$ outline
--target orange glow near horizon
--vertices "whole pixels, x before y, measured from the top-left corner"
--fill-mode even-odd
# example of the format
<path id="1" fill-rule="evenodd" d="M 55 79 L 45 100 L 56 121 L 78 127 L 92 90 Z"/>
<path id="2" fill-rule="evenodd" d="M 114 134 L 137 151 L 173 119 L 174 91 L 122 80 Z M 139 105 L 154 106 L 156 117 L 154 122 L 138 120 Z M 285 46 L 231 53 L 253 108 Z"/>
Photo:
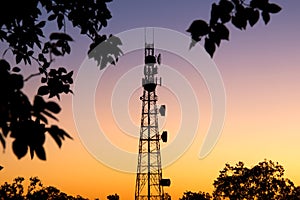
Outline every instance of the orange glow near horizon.
<path id="1" fill-rule="evenodd" d="M 157 88 L 158 105 L 166 104 L 166 117 L 159 117 L 160 130 L 167 130 L 169 134 L 168 143 L 161 143 L 163 170 L 163 177 L 171 179 L 171 187 L 165 189 L 175 200 L 181 198 L 184 192 L 190 190 L 196 192 L 201 191 L 213 193 L 213 182 L 227 163 L 234 165 L 241 160 L 246 166 L 251 167 L 266 159 L 278 162 L 285 168 L 285 178 L 289 178 L 296 186 L 300 186 L 300 163 L 297 159 L 300 155 L 300 82 L 299 51 L 300 41 L 298 37 L 300 33 L 298 6 L 298 2 L 289 1 L 281 3 L 287 7 L 281 15 L 275 16 L 267 27 L 263 24 L 258 24 L 257 28 L 250 29 L 244 32 L 230 28 L 230 41 L 221 44 L 213 59 L 223 79 L 226 96 L 226 114 L 223 129 L 219 139 L 211 152 L 201 160 L 199 154 L 212 120 L 213 108 L 210 92 L 203 76 L 197 73 L 188 61 L 170 52 L 157 49 L 162 55 L 162 65 L 159 69 L 159 74 L 163 78 L 162 86 Z M 51 137 L 47 135 L 45 146 L 48 161 L 42 161 L 35 158 L 31 160 L 29 154 L 20 160 L 12 153 L 11 138 L 7 138 L 7 147 L 1 155 L 0 165 L 5 167 L 0 171 L 0 184 L 11 181 L 18 176 L 23 176 L 28 183 L 29 177 L 38 176 L 45 186 L 53 186 L 70 195 L 79 195 L 91 199 L 99 198 L 105 200 L 108 195 L 117 193 L 122 200 L 134 199 L 136 174 L 122 171 L 122 163 L 117 171 L 92 153 L 82 137 L 92 135 L 96 138 L 101 130 L 110 144 L 125 152 L 137 154 L 141 112 L 141 100 L 142 92 L 141 81 L 142 77 L 143 51 L 134 51 L 123 56 L 115 66 L 109 66 L 97 84 L 94 98 L 95 126 L 91 118 L 82 118 L 80 122 L 91 128 L 86 134 L 78 131 L 74 112 L 72 95 L 63 95 L 59 103 L 62 108 L 58 122 L 52 121 L 68 132 L 74 139 L 64 141 L 60 149 Z M 190 144 L 180 155 L 170 153 L 166 150 L 175 143 L 180 133 L 184 106 L 194 112 L 198 111 L 198 127 Z M 29 94 L 35 94 L 40 79 L 32 79 L 24 89 Z M 69 58 L 65 62 L 75 67 L 74 72 L 75 78 L 82 61 L 78 56 L 74 60 Z M 79 40 L 73 46 L 75 55 L 82 55 L 83 42 Z M 127 159 L 110 151 L 101 153 L 109 155 L 113 159 L 118 159 L 124 163 Z M 183 99 L 185 93 L 193 93 L 197 107 L 193 107 L 192 101 Z M 173 88 L 180 82 L 190 84 L 190 91 L 180 91 L 183 87 Z M 187 135 L 192 134 L 192 121 L 183 132 Z M 148 19 L 142 17 L 135 22 L 145 22 L 145 26 L 151 24 Z M 125 18 L 121 19 L 112 17 L 123 28 Z M 197 2 L 194 15 L 198 17 L 198 9 L 201 4 Z M 95 140 L 91 145 L 104 145 L 104 142 Z M 185 19 L 189 22 L 195 18 L 192 11 L 190 16 Z M 175 18 L 169 26 L 179 26 Z M 127 80 L 132 80 L 132 85 L 125 85 Z M 174 161 L 167 164 L 173 155 Z M 163 18 L 167 12 L 157 16 Z M 137 161 L 127 165 L 137 165 Z M 132 88 L 124 92 L 123 88 Z M 131 27 L 138 26 L 132 22 Z M 86 78 L 87 87 L 90 80 Z M 175 77 L 167 77 L 170 73 Z M 84 95 L 82 101 L 86 100 Z"/>

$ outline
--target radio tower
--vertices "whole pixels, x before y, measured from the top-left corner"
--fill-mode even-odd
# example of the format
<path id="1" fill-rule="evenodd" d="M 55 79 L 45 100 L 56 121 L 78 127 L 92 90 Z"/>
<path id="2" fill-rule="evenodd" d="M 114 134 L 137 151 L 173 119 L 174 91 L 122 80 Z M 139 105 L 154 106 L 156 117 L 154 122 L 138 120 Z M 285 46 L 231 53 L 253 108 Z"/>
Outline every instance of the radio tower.
<path id="1" fill-rule="evenodd" d="M 140 97 L 142 104 L 141 123 L 139 144 L 138 161 L 136 180 L 135 196 L 135 200 L 164 200 L 164 195 L 163 186 L 170 186 L 170 179 L 162 179 L 161 155 L 160 152 L 160 138 L 163 142 L 167 142 L 167 133 L 165 130 L 160 136 L 158 126 L 158 114 L 165 115 L 165 107 L 163 104 L 158 110 L 156 103 L 158 98 L 156 94 L 156 87 L 158 84 L 158 80 L 157 76 L 158 72 L 158 66 L 161 62 L 161 55 L 155 56 L 154 51 L 154 42 L 149 44 L 145 40 L 145 46 L 144 53 L 145 59 L 144 72 L 144 76 L 142 80 L 143 90 L 143 96 Z M 161 78 L 159 78 L 159 85 L 161 85 Z"/>

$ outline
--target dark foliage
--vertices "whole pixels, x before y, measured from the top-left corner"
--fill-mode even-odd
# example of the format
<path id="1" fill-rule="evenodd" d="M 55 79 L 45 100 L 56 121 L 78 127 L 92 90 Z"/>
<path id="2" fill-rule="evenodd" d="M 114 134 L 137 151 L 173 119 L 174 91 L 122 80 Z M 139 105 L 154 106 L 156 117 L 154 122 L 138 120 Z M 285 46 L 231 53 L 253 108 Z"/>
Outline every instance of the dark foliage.
<path id="1" fill-rule="evenodd" d="M 10 200 L 8 199 L 17 200 L 47 200 L 51 199 L 68 200 L 89 200 L 86 198 L 84 198 L 79 195 L 75 197 L 67 194 L 52 186 L 43 186 L 43 185 L 39 178 L 35 177 L 30 177 L 30 182 L 27 188 L 27 191 L 25 192 L 24 184 L 23 181 L 26 180 L 22 177 L 16 177 L 11 184 L 6 182 L 2 185 L 0 187 L 0 198 L 5 199 Z"/>
<path id="2" fill-rule="evenodd" d="M 111 195 L 107 196 L 107 200 L 119 200 L 119 195 L 117 194 L 113 194 L 115 195 Z"/>
<path id="3" fill-rule="evenodd" d="M 299 191 L 299 187 L 296 187 L 292 181 L 288 179 L 283 177 L 284 173 L 284 168 L 280 165 L 271 161 L 266 161 L 266 160 L 259 163 L 253 167 L 249 168 L 245 167 L 243 162 L 240 162 L 233 166 L 226 164 L 225 168 L 221 171 L 219 177 L 214 181 L 214 185 L 215 189 L 213 193 L 213 197 L 217 200 L 222 199 L 226 199 L 228 198 L 232 200 L 243 199 L 254 199 L 263 200 L 267 199 L 272 200 L 285 200 L 289 199 L 290 200 L 299 199 L 300 195 Z"/>
<path id="4" fill-rule="evenodd" d="M 1 94 L 0 105 L 0 127 L 1 125 L 0 139 L 3 147 L 6 147 L 5 137 L 9 136 L 14 139 L 12 145 L 13 151 L 19 159 L 26 155 L 29 149 L 31 157 L 32 159 L 35 155 L 42 160 L 46 160 L 46 154 L 43 145 L 45 141 L 45 134 L 49 132 L 59 145 L 65 137 L 72 138 L 66 132 L 56 126 L 47 126 L 48 122 L 47 117 L 56 120 L 55 114 L 59 113 L 61 109 L 59 105 L 53 101 L 46 102 L 40 95 L 36 95 L 33 104 L 31 104 L 27 96 L 22 91 L 24 84 L 23 76 L 18 72 L 21 70 L 15 68 L 11 68 L 8 62 L 4 60 L 0 60 L 0 90 Z"/>
<path id="5" fill-rule="evenodd" d="M 196 192 L 186 191 L 183 196 L 183 197 L 178 200 L 209 200 L 211 199 L 211 195 L 209 193 L 201 192 Z"/>
<path id="6" fill-rule="evenodd" d="M 71 53 L 71 49 L 70 42 L 73 42 L 72 37 L 67 33 L 66 28 L 68 22 L 75 28 L 79 28 L 81 34 L 91 39 L 91 43 L 89 51 L 89 57 L 95 59 L 98 65 L 101 69 L 111 64 L 116 64 L 118 57 L 123 54 L 119 47 L 121 43 L 116 36 L 111 36 L 99 35 L 100 30 L 107 25 L 107 22 L 112 16 L 106 5 L 112 0 L 84 0 L 72 1 L 50 0 L 29 0 L 25 1 L 11 0 L 2 4 L 0 8 L 0 40 L 3 47 L 7 46 L 3 53 L 3 57 L 10 51 L 18 65 L 33 65 L 34 61 L 38 67 L 35 72 L 25 79 L 21 72 L 21 67 L 17 66 L 12 68 L 8 62 L 4 59 L 0 60 L 0 141 L 4 149 L 6 148 L 6 141 L 7 137 L 15 138 L 12 144 L 13 151 L 18 159 L 24 157 L 29 151 L 32 159 L 35 155 L 42 160 L 46 160 L 46 153 L 43 146 L 46 134 L 50 134 L 60 148 L 63 140 L 71 137 L 67 132 L 55 125 L 48 125 L 49 119 L 58 120 L 56 116 L 61 110 L 60 106 L 54 101 L 44 101 L 43 96 L 50 98 L 56 97 L 59 101 L 62 94 L 72 93 L 71 86 L 73 83 L 73 71 L 67 71 L 66 67 L 60 66 L 54 66 L 53 62 L 56 57 L 63 56 Z M 27 81 L 35 76 L 39 76 L 41 80 L 41 84 L 38 89 L 32 104 L 28 97 L 22 90 Z M 49 39 L 45 38 L 44 28 L 50 21 L 55 22 L 57 26 L 57 31 L 49 32 Z M 101 42 L 104 47 L 99 55 L 99 48 L 96 48 Z M 48 20 L 44 21 L 40 19 L 42 15 L 46 15 Z"/>
<path id="7" fill-rule="evenodd" d="M 34 61 L 38 67 L 35 72 L 25 79 L 22 75 L 20 66 L 11 67 L 5 59 L 0 60 L 0 142 L 5 150 L 7 137 L 15 138 L 12 146 L 15 154 L 19 159 L 23 157 L 30 151 L 31 159 L 35 155 L 42 160 L 46 160 L 46 154 L 43 146 L 46 134 L 50 134 L 60 148 L 64 138 L 72 138 L 64 130 L 54 125 L 48 125 L 49 119 L 57 120 L 56 114 L 60 112 L 60 106 L 53 101 L 46 102 L 43 97 L 60 99 L 60 95 L 74 93 L 71 89 L 73 71 L 69 71 L 63 66 L 53 66 L 53 62 L 56 57 L 65 56 L 71 53 L 70 43 L 74 40 L 67 32 L 67 24 L 71 24 L 71 28 L 78 28 L 82 36 L 90 38 L 91 42 L 88 52 L 88 57 L 95 60 L 100 69 L 116 64 L 123 51 L 118 47 L 122 45 L 120 39 L 112 35 L 108 36 L 99 34 L 100 30 L 107 26 L 107 22 L 112 16 L 106 5 L 113 0 L 82 0 L 72 1 L 50 0 L 29 0 L 25 1 L 11 0 L 2 4 L 0 8 L 0 34 L 1 46 L 5 47 L 3 57 L 9 50 L 18 65 L 33 65 Z M 256 24 L 261 14 L 266 25 L 270 20 L 270 14 L 277 13 L 282 9 L 277 5 L 264 0 L 253 0 L 247 5 L 244 0 L 220 0 L 219 4 L 212 3 L 211 18 L 209 23 L 202 20 L 195 20 L 190 26 L 187 31 L 191 33 L 192 39 L 191 48 L 205 36 L 204 45 L 207 52 L 212 56 L 222 40 L 229 40 L 229 31 L 225 24 L 229 22 L 241 30 L 246 29 L 248 22 L 251 27 Z M 36 76 L 40 77 L 41 83 L 32 104 L 28 97 L 22 90 L 27 81 Z M 51 22 L 55 22 L 57 29 L 49 34 L 49 38 L 45 37 L 44 29 Z M 47 21 L 41 19 L 42 14 L 47 16 Z"/>
<path id="8" fill-rule="evenodd" d="M 208 54 L 213 57 L 216 47 L 219 47 L 222 40 L 229 40 L 229 31 L 225 24 L 230 22 L 237 28 L 241 30 L 245 30 L 249 24 L 252 28 L 259 20 L 260 15 L 267 26 L 270 20 L 270 15 L 277 13 L 281 11 L 281 7 L 276 4 L 268 2 L 270 0 L 252 0 L 247 4 L 245 0 L 220 0 L 218 4 L 213 3 L 211 8 L 210 21 L 206 22 L 200 19 L 193 21 L 189 27 L 186 31 L 191 34 L 192 41 L 190 45 L 190 49 L 191 48 L 204 37 L 204 47 Z"/>
<path id="9" fill-rule="evenodd" d="M 296 187 L 292 181 L 288 179 L 283 177 L 284 173 L 284 168 L 280 165 L 270 160 L 270 161 L 265 160 L 250 168 L 245 167 L 244 162 L 239 162 L 234 166 L 226 164 L 224 169 L 220 171 L 219 175 L 213 184 L 214 186 L 213 197 L 209 193 L 201 192 L 195 193 L 197 192 L 186 191 L 183 196 L 178 200 L 207 200 L 211 199 L 218 200 L 226 199 L 235 200 L 296 200 L 300 199 L 300 186 Z"/>

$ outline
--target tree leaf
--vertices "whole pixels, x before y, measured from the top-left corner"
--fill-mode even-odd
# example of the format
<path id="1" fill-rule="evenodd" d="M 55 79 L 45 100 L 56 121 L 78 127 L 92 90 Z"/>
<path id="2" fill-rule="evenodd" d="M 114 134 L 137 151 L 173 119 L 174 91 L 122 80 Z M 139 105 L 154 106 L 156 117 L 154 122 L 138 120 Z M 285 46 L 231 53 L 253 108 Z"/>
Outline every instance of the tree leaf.
<path id="1" fill-rule="evenodd" d="M 19 64 L 21 62 L 22 58 L 23 57 L 19 54 L 17 54 L 16 57 L 16 64 Z"/>
<path id="2" fill-rule="evenodd" d="M 62 129 L 59 129 L 60 131 L 61 136 L 64 138 L 64 136 L 65 136 L 70 139 L 73 139 L 67 132 Z"/>
<path id="3" fill-rule="evenodd" d="M 49 94 L 49 87 L 47 86 L 40 86 L 38 90 L 38 95 L 43 95 L 41 96 Z"/>
<path id="4" fill-rule="evenodd" d="M 231 17 L 231 13 L 234 8 L 234 4 L 230 1 L 226 0 L 220 0 L 219 5 L 219 13 L 222 23 L 226 23 L 230 21 Z"/>
<path id="5" fill-rule="evenodd" d="M 194 20 L 187 30 L 186 31 L 190 33 L 191 33 L 192 37 L 193 35 L 197 37 L 206 35 L 207 33 L 208 35 L 209 29 L 208 25 L 205 21 L 201 20 Z"/>
<path id="6" fill-rule="evenodd" d="M 247 19 L 245 18 L 241 15 L 236 15 L 238 16 L 233 16 L 231 21 L 233 25 L 241 30 L 244 30 L 246 28 L 247 24 Z"/>
<path id="7" fill-rule="evenodd" d="M 46 159 L 46 154 L 43 146 L 36 146 L 38 147 L 34 147 L 36 148 L 34 149 L 36 154 L 38 158 L 45 161 Z"/>
<path id="8" fill-rule="evenodd" d="M 67 70 L 63 67 L 59 67 L 57 71 L 59 71 L 57 72 L 61 74 L 62 73 L 67 73 Z"/>
<path id="9" fill-rule="evenodd" d="M 37 25 L 36 23 L 36 27 L 41 28 L 43 28 L 45 26 L 46 22 L 47 21 L 40 21 Z"/>
<path id="10" fill-rule="evenodd" d="M 46 124 L 48 124 L 48 122 L 47 118 L 40 114 L 37 114 L 37 116 L 35 116 Z"/>
<path id="11" fill-rule="evenodd" d="M 15 67 L 11 70 L 14 72 L 20 72 L 22 70 L 18 67 Z"/>
<path id="12" fill-rule="evenodd" d="M 215 3 L 213 3 L 211 9 L 210 24 L 211 26 L 218 22 L 218 20 L 220 17 L 219 13 L 220 9 L 218 5 Z"/>
<path id="13" fill-rule="evenodd" d="M 24 141 L 21 141 L 17 139 L 15 139 L 12 144 L 13 151 L 15 155 L 16 155 L 18 159 L 20 159 L 26 155 L 28 150 L 28 148 L 26 144 L 25 145 Z"/>
<path id="14" fill-rule="evenodd" d="M 56 129 L 53 129 L 52 127 L 48 129 L 48 131 L 51 136 L 59 147 L 60 149 L 62 145 L 62 143 L 61 138 L 59 136 L 55 130 Z"/>
<path id="15" fill-rule="evenodd" d="M 205 49 L 212 58 L 213 56 L 213 55 L 215 51 L 216 47 L 214 42 L 210 39 L 209 38 L 205 38 L 205 42 L 204 45 Z"/>
<path id="16" fill-rule="evenodd" d="M 33 105 L 35 110 L 38 112 L 39 112 L 43 110 L 44 110 L 45 106 L 45 102 L 43 98 L 40 96 L 36 95 L 34 99 L 34 105 Z"/>
<path id="17" fill-rule="evenodd" d="M 281 11 L 281 7 L 276 4 L 272 3 L 269 3 L 267 6 L 267 11 L 270 13 L 275 13 L 273 14 L 280 12 Z"/>
<path id="18" fill-rule="evenodd" d="M 49 38 L 51 39 L 49 40 L 60 40 L 73 41 L 72 37 L 65 33 L 57 32 L 52 32 L 54 33 L 51 33 Z"/>
<path id="19" fill-rule="evenodd" d="M 63 26 L 64 24 L 64 15 L 62 14 L 58 14 L 57 21 L 58 28 L 60 31 Z"/>
<path id="20" fill-rule="evenodd" d="M 48 19 L 50 21 L 52 21 L 56 19 L 57 15 L 55 14 L 53 14 L 49 16 Z"/>
<path id="21" fill-rule="evenodd" d="M 6 143 L 4 138 L 1 132 L 0 133 L 0 141 L 3 147 L 4 150 L 6 147 Z"/>
<path id="22" fill-rule="evenodd" d="M 30 156 L 32 160 L 34 157 L 34 149 L 31 145 L 29 148 L 30 148 Z"/>
<path id="23" fill-rule="evenodd" d="M 228 29 L 224 24 L 218 23 L 215 28 L 215 30 L 217 33 L 220 39 L 229 40 L 229 34 L 230 34 Z"/>
<path id="24" fill-rule="evenodd" d="M 54 125 L 53 125 L 50 127 L 57 131 L 57 133 L 60 137 L 64 139 L 64 136 L 68 137 L 70 139 L 74 139 L 62 129 L 61 130 L 58 126 Z"/>
<path id="25" fill-rule="evenodd" d="M 223 14 L 221 17 L 221 21 L 222 23 L 226 23 L 230 21 L 231 19 L 231 15 L 227 13 L 228 14 Z"/>
<path id="26" fill-rule="evenodd" d="M 66 77 L 68 78 L 66 79 L 71 79 L 73 75 L 74 71 L 73 73 L 73 70 L 71 71 L 68 73 L 67 73 Z"/>
<path id="27" fill-rule="evenodd" d="M 265 9 L 268 5 L 268 0 L 251 0 L 250 5 L 252 8 L 257 8 L 261 10 L 265 10 Z"/>
<path id="28" fill-rule="evenodd" d="M 4 137 L 8 137 L 7 136 L 10 131 L 11 127 L 10 126 L 9 128 L 7 124 L 3 124 L 1 128 L 2 128 L 2 135 L 3 133 Z"/>
<path id="29" fill-rule="evenodd" d="M 252 27 L 258 22 L 259 18 L 259 11 L 257 10 L 250 10 L 252 11 L 248 12 L 248 20 L 251 27 Z"/>
<path id="30" fill-rule="evenodd" d="M 71 48 L 69 44 L 67 43 L 65 43 L 63 47 L 63 50 L 68 54 L 72 53 L 71 52 Z"/>
<path id="31" fill-rule="evenodd" d="M 234 5 L 231 1 L 225 0 L 220 0 L 219 4 L 222 10 L 223 10 L 227 13 L 229 13 L 234 9 Z"/>
<path id="32" fill-rule="evenodd" d="M 38 58 L 39 61 L 43 62 L 47 61 L 42 53 L 39 53 Z"/>
<path id="33" fill-rule="evenodd" d="M 61 129 L 57 126 L 56 125 L 52 125 L 51 127 L 47 129 L 50 134 L 60 148 L 62 144 L 62 138 L 63 140 L 65 136 L 69 138 L 70 139 L 74 139 L 71 136 L 62 129 Z"/>
<path id="34" fill-rule="evenodd" d="M 41 79 L 41 83 L 46 83 L 47 82 L 47 78 L 43 77 Z"/>
<path id="35" fill-rule="evenodd" d="M 210 32 L 209 35 L 210 40 L 218 46 L 220 46 L 221 40 L 220 35 L 216 32 Z"/>
<path id="36" fill-rule="evenodd" d="M 51 51 L 55 56 L 63 56 L 63 53 L 61 52 L 55 47 L 56 48 L 52 48 Z"/>
<path id="37" fill-rule="evenodd" d="M 58 119 L 53 115 L 47 111 L 45 110 L 43 110 L 42 113 L 55 120 L 58 121 Z"/>
<path id="38" fill-rule="evenodd" d="M 267 11 L 263 11 L 262 13 L 262 17 L 266 25 L 267 25 L 270 20 L 270 15 Z"/>
<path id="39" fill-rule="evenodd" d="M 61 110 L 60 106 L 56 103 L 51 101 L 49 102 L 47 102 L 45 106 L 46 109 L 56 114 L 60 112 Z"/>
<path id="40" fill-rule="evenodd" d="M 116 36 L 112 35 L 110 35 L 108 40 L 110 40 L 108 41 L 115 45 L 122 45 L 122 42 L 120 38 Z"/>

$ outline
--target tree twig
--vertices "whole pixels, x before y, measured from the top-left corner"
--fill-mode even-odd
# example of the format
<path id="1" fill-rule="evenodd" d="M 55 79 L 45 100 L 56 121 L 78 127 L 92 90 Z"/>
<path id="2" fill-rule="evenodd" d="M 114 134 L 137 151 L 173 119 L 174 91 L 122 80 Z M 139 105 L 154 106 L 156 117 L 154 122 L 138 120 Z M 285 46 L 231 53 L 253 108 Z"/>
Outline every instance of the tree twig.
<path id="1" fill-rule="evenodd" d="M 39 73 L 32 74 L 30 75 L 25 79 L 24 78 L 24 82 L 28 81 L 29 79 L 34 77 L 37 76 L 41 75 L 40 71 Z"/>

